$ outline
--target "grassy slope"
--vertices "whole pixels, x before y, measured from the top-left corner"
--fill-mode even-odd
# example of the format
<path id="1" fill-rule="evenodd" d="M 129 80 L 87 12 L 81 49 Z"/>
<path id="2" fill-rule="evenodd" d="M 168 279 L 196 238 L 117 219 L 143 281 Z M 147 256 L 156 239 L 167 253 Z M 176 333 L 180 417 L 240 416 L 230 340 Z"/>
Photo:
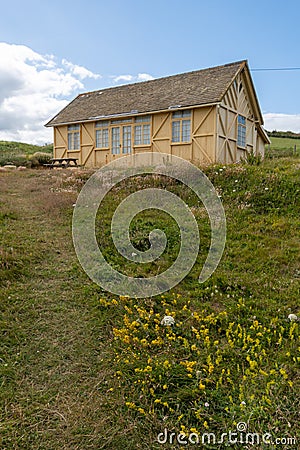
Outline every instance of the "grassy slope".
<path id="1" fill-rule="evenodd" d="M 293 437 L 299 432 L 297 393 L 299 389 L 299 374 L 297 370 L 297 326 L 286 320 L 289 313 L 299 313 L 300 276 L 299 159 L 282 158 L 265 161 L 262 166 L 209 167 L 207 174 L 221 194 L 227 217 L 227 244 L 220 266 L 209 281 L 200 286 L 197 280 L 209 238 L 208 221 L 190 193 L 174 184 L 170 189 L 184 198 L 193 208 L 200 227 L 202 251 L 192 273 L 171 292 L 152 300 L 119 299 L 104 292 L 87 279 L 79 265 L 72 247 L 70 230 L 72 207 L 84 175 L 53 171 L 32 171 L 1 174 L 0 265 L 2 289 L 1 308 L 0 372 L 1 380 L 1 448 L 8 449 L 146 449 L 163 448 L 154 438 L 166 427 L 177 432 L 183 427 L 197 429 L 200 433 L 209 430 L 220 434 L 234 428 L 236 422 L 245 421 L 251 431 L 270 432 L 275 436 Z M 176 254 L 176 228 L 164 215 L 140 216 L 131 229 L 133 241 L 142 249 L 147 247 L 146 234 L 157 221 L 173 241 L 158 265 L 144 265 L 148 276 L 169 264 Z M 135 189 L 135 185 L 126 185 L 106 199 L 98 230 L 104 252 L 113 264 L 129 273 L 143 275 L 143 268 L 129 265 L 113 251 L 109 238 L 109 225 L 111 214 L 119 200 Z M 168 312 L 175 316 L 178 328 L 166 331 L 159 326 L 161 318 Z M 164 187 L 163 183 L 156 180 L 155 184 Z"/>
<path id="2" fill-rule="evenodd" d="M 25 164 L 30 156 L 37 152 L 47 153 L 52 155 L 53 151 L 53 146 L 52 144 L 41 146 L 36 145 L 17 142 L 4 141 L 0 141 L 0 166 L 9 163 L 13 163 L 18 165 Z"/>
<path id="3" fill-rule="evenodd" d="M 8 153 L 14 155 L 18 156 L 21 155 L 30 155 L 36 152 L 40 151 L 48 153 L 51 153 L 53 149 L 53 145 L 52 144 L 41 146 L 31 144 L 16 142 L 4 141 L 0 141 L 0 156 L 2 156 Z"/>

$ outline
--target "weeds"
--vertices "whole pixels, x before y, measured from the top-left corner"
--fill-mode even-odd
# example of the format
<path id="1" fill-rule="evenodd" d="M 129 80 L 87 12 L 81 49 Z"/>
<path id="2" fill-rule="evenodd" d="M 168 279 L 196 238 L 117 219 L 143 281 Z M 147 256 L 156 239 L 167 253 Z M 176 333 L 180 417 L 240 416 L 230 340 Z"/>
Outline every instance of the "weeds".
<path id="1" fill-rule="evenodd" d="M 11 450 L 19 448 L 72 448 L 155 449 L 163 447 L 155 441 L 164 428 L 178 432 L 225 432 L 243 420 L 251 431 L 271 433 L 276 436 L 298 436 L 299 349 L 299 322 L 287 319 L 291 313 L 299 316 L 300 277 L 299 162 L 297 158 L 264 160 L 259 166 L 252 164 L 210 167 L 204 170 L 221 196 L 227 219 L 227 239 L 225 251 L 218 269 L 206 283 L 199 285 L 198 278 L 210 240 L 209 223 L 205 210 L 189 190 L 165 177 L 144 177 L 117 186 L 103 203 L 97 222 L 97 236 L 100 247 L 119 269 L 140 276 L 150 276 L 164 270 L 176 255 L 176 230 L 169 217 L 150 213 L 138 216 L 131 226 L 131 238 L 136 248 L 147 249 L 149 232 L 155 227 L 163 228 L 171 238 L 171 244 L 157 265 L 126 265 L 109 240 L 111 215 L 118 203 L 134 190 L 151 186 L 167 188 L 183 198 L 193 211 L 199 226 L 201 243 L 199 258 L 190 274 L 173 290 L 155 298 L 137 299 L 112 296 L 88 280 L 79 266 L 71 245 L 71 217 L 77 193 L 91 173 L 86 171 L 28 171 L 3 174 L 0 180 L 2 201 L 0 219 L 0 270 L 2 282 L 0 365 L 2 414 L 1 419 L 2 447 Z"/>
<path id="2" fill-rule="evenodd" d="M 140 301 L 123 297 L 109 301 L 100 299 L 101 308 L 109 308 L 112 314 L 115 309 L 124 310 L 120 326 L 113 328 L 115 342 L 115 358 L 117 387 L 125 393 L 125 406 L 143 420 L 161 420 L 169 430 L 179 426 L 181 431 L 188 432 L 192 430 L 199 433 L 206 429 L 220 433 L 234 424 L 233 417 L 245 422 L 252 421 L 255 428 L 255 420 L 262 417 L 268 418 L 259 424 L 270 427 L 270 416 L 274 427 L 280 423 L 277 408 L 277 398 L 286 395 L 294 395 L 293 381 L 296 374 L 299 361 L 297 354 L 298 324 L 290 322 L 279 315 L 261 322 L 254 314 L 252 302 L 242 297 L 236 299 L 236 307 L 232 310 L 226 308 L 226 302 L 230 302 L 231 290 L 227 289 L 228 293 L 223 300 L 217 285 L 208 289 L 207 295 L 214 294 L 225 308 L 221 311 L 214 311 L 201 307 L 201 298 L 196 302 L 175 294 L 161 297 L 155 301 L 149 300 Z M 163 316 L 171 316 L 175 322 L 173 326 L 164 326 Z"/>
<path id="3" fill-rule="evenodd" d="M 257 154 L 257 156 L 252 149 L 250 152 L 247 152 L 245 158 L 242 158 L 241 161 L 242 163 L 252 165 L 258 166 L 260 165 L 262 161 L 262 157 L 261 154 Z"/>

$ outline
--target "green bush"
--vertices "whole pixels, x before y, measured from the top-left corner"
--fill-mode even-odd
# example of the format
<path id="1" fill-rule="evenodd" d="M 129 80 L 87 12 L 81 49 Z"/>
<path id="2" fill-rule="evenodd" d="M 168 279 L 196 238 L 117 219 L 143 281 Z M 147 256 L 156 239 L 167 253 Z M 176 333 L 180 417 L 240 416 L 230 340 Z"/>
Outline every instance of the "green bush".
<path id="1" fill-rule="evenodd" d="M 11 152 L 4 155 L 0 155 L 0 167 L 8 164 L 12 164 L 17 166 L 36 167 L 49 163 L 52 156 L 51 153 L 40 152 L 36 152 L 31 155 L 17 155 Z"/>
<path id="2" fill-rule="evenodd" d="M 33 166 L 47 164 L 49 163 L 52 156 L 51 154 L 42 152 L 35 152 L 34 154 L 29 157 L 31 158 L 29 158 L 32 163 Z"/>
<path id="3" fill-rule="evenodd" d="M 28 165 L 28 161 L 25 155 L 16 155 L 12 154 L 8 153 L 10 154 L 0 156 L 0 166 L 3 166 L 8 164 L 12 164 L 18 166 L 26 166 Z"/>

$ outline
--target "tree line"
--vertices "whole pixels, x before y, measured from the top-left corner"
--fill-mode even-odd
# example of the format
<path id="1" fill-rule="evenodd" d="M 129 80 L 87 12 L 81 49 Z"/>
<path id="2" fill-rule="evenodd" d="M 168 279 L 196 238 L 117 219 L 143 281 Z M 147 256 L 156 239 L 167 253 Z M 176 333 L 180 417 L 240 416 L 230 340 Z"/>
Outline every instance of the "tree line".
<path id="1" fill-rule="evenodd" d="M 296 133 L 291 131 L 280 131 L 274 130 L 272 131 L 267 131 L 268 136 L 273 137 L 286 138 L 299 139 L 300 137 L 300 133 Z"/>

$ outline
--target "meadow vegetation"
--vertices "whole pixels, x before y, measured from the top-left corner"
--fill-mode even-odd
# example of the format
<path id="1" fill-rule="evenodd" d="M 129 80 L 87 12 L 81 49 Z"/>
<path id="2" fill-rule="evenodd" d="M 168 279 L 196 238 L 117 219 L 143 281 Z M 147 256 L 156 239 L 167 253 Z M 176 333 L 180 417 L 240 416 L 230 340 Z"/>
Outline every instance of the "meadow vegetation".
<path id="1" fill-rule="evenodd" d="M 211 278 L 199 285 L 198 278 L 210 244 L 209 220 L 203 206 L 189 189 L 166 177 L 138 177 L 120 184 L 105 198 L 97 222 L 97 238 L 102 251 L 112 266 L 129 275 L 153 276 L 170 266 L 178 254 L 179 229 L 168 215 L 154 210 L 142 212 L 131 222 L 130 233 L 133 244 L 140 250 L 149 248 L 148 233 L 154 228 L 163 228 L 168 238 L 166 250 L 159 260 L 142 265 L 127 262 L 114 248 L 110 235 L 110 222 L 116 206 L 133 191 L 147 187 L 167 188 L 183 199 L 193 211 L 199 227 L 201 243 L 197 262 L 188 276 L 172 290 L 154 298 L 136 299 L 109 294 L 89 280 L 78 263 L 72 246 L 71 233 L 72 213 L 77 194 L 92 172 L 81 170 L 34 170 L 1 174 L 0 257 L 1 309 L 0 374 L 1 427 L 0 440 L 2 449 L 141 449 L 179 448 L 174 444 L 158 444 L 157 435 L 165 429 L 177 433 L 215 433 L 217 437 L 236 428 L 238 423 L 246 422 L 248 432 L 269 433 L 274 437 L 294 438 L 299 434 L 299 322 L 287 319 L 290 314 L 300 315 L 299 303 L 300 293 L 300 159 L 298 155 L 283 157 L 283 150 L 257 164 L 217 165 L 206 168 L 205 172 L 214 185 L 223 203 L 227 220 L 227 242 L 222 260 Z M 224 449 L 224 444 L 217 443 L 198 448 Z M 174 325 L 164 325 L 164 316 L 172 316 Z M 276 445 L 260 444 L 259 449 L 272 449 Z M 227 448 L 252 448 L 242 443 Z"/>
<path id="2" fill-rule="evenodd" d="M 46 144 L 42 146 L 16 142 L 6 141 L 0 141 L 0 166 L 3 166 L 7 164 L 12 164 L 18 166 L 32 167 L 36 167 L 46 162 L 47 163 L 52 156 L 53 150 L 53 144 Z"/>
<path id="3" fill-rule="evenodd" d="M 271 142 L 270 146 L 268 145 L 266 149 L 266 156 L 269 160 L 270 158 L 287 157 L 299 156 L 300 154 L 300 135 L 289 136 L 283 137 L 282 135 L 276 136 L 270 136 Z"/>

